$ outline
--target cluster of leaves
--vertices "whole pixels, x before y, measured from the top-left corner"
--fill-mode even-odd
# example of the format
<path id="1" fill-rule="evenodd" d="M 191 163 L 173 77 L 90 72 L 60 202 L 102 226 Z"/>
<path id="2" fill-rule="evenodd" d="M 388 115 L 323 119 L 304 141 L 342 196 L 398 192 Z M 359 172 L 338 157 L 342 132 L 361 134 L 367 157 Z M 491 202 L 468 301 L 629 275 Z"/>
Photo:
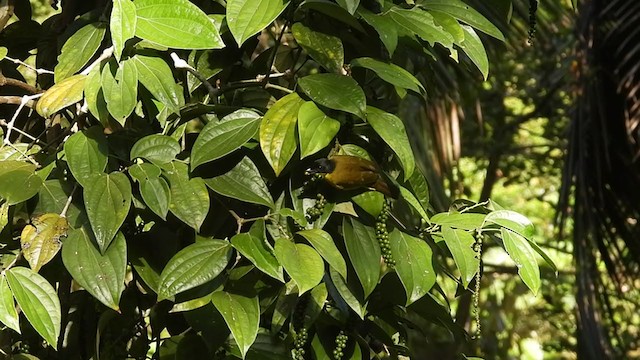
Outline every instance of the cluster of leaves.
<path id="1" fill-rule="evenodd" d="M 465 337 L 462 325 L 453 322 L 446 295 L 436 283 L 436 267 L 444 267 L 440 253 L 451 253 L 460 274 L 459 284 L 465 288 L 481 273 L 477 244 L 487 237 L 500 242 L 518 266 L 520 276 L 534 293 L 541 286 L 536 252 L 551 262 L 532 240 L 533 226 L 524 216 L 489 203 L 459 203 L 446 213 L 432 214 L 427 184 L 416 165 L 402 119 L 382 108 L 367 84 L 382 81 L 400 97 L 424 95 L 425 89 L 413 75 L 391 61 L 406 48 L 448 52 L 456 59 L 460 50 L 486 75 L 489 69 L 485 50 L 475 29 L 501 39 L 502 35 L 488 20 L 460 1 L 430 0 L 414 5 L 357 1 L 230 0 L 226 4 L 181 0 L 115 0 L 72 21 L 59 36 L 56 14 L 20 39 L 3 37 L 3 73 L 34 93 L 20 97 L 3 129 L 4 144 L 0 150 L 0 217 L 3 271 L 0 280 L 0 322 L 16 332 L 2 339 L 5 352 L 28 352 L 38 357 L 59 358 L 175 356 L 179 358 L 246 357 L 277 359 L 303 354 L 317 358 L 365 358 L 415 354 L 416 340 L 427 336 L 428 324 L 440 326 L 461 342 Z M 386 267 L 374 227 L 386 200 L 382 194 L 370 190 L 334 191 L 321 182 L 308 183 L 303 171 L 316 159 L 332 152 L 376 160 L 397 181 L 402 196 L 392 204 L 387 238 L 395 268 Z M 27 84 L 15 68 L 35 47 L 39 87 L 51 86 L 44 92 Z M 18 20 L 4 30 L 19 32 L 33 22 L 22 11 Z M 310 221 L 307 210 L 315 206 L 322 199 L 321 213 Z M 45 40 L 64 41 L 59 52 Z M 20 321 L 15 302 L 28 322 Z M 52 347 L 44 347 L 32 329 Z M 24 106 L 37 110 L 25 115 Z"/>

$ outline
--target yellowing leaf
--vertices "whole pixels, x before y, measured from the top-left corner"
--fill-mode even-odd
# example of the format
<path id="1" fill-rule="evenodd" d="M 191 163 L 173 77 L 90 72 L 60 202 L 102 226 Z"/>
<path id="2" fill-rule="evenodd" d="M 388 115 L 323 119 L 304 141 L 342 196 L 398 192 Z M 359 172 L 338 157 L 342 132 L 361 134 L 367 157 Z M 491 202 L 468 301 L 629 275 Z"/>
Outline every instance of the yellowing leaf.
<path id="1" fill-rule="evenodd" d="M 85 81 L 88 76 L 79 74 L 67 78 L 48 89 L 38 101 L 36 105 L 36 111 L 43 117 L 47 118 L 58 111 L 81 100 L 83 94 Z"/>
<path id="2" fill-rule="evenodd" d="M 62 245 L 60 238 L 66 236 L 69 225 L 66 218 L 54 213 L 48 213 L 37 217 L 32 220 L 32 224 L 24 227 L 20 237 L 22 251 L 25 258 L 29 263 L 31 268 L 36 272 L 44 265 L 50 261 L 59 251 Z"/>

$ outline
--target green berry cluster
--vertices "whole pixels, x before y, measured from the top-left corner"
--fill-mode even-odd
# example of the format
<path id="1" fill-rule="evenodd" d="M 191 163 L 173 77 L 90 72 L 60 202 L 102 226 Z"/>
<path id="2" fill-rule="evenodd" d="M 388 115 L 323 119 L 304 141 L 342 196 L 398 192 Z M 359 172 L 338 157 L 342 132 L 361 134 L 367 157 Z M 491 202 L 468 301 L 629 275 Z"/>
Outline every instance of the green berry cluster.
<path id="1" fill-rule="evenodd" d="M 348 336 L 345 334 L 343 330 L 342 329 L 336 337 L 335 342 L 335 347 L 333 352 L 333 356 L 335 360 L 341 360 L 344 355 L 343 351 L 346 346 L 348 340 Z"/>
<path id="2" fill-rule="evenodd" d="M 389 205 L 387 201 L 385 201 L 381 212 L 378 217 L 376 223 L 376 236 L 380 246 L 382 253 L 383 258 L 388 267 L 394 268 L 395 264 L 395 260 L 393 258 L 391 251 L 388 232 L 387 227 L 387 222 L 389 214 Z"/>
<path id="3" fill-rule="evenodd" d="M 294 360 L 304 360 L 305 350 L 304 348 L 307 342 L 308 338 L 308 332 L 306 327 L 302 327 L 296 334 L 294 344 L 294 348 L 292 352 L 292 356 Z"/>
<path id="4" fill-rule="evenodd" d="M 314 206 L 306 210 L 306 215 L 307 219 L 309 222 L 313 222 L 319 218 L 322 214 L 324 210 L 324 208 L 327 202 L 323 194 L 317 194 L 316 200 L 317 198 L 317 200 Z"/>

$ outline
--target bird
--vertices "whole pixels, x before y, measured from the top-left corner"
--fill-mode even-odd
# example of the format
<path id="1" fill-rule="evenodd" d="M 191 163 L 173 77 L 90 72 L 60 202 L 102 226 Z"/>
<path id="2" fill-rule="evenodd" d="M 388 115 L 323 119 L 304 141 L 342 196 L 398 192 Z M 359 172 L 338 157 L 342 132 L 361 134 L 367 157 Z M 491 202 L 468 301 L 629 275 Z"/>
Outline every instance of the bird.
<path id="1" fill-rule="evenodd" d="M 399 189 L 383 172 L 377 164 L 364 158 L 347 155 L 335 155 L 328 158 L 322 158 L 315 161 L 313 166 L 306 170 L 306 175 L 320 174 L 325 181 L 335 188 L 341 190 L 355 190 L 364 188 L 377 191 L 396 200 L 399 194 Z"/>

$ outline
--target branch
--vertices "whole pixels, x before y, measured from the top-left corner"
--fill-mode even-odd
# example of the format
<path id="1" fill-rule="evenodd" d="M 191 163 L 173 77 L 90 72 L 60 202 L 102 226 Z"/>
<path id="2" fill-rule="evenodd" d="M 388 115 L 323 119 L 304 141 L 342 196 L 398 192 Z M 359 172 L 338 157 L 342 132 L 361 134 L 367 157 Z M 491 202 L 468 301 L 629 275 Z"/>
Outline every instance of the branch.
<path id="1" fill-rule="evenodd" d="M 21 105 L 22 101 L 22 97 L 20 96 L 0 96 L 0 104 L 2 104 Z M 35 102 L 32 100 L 24 104 L 24 106 L 31 108 L 35 107 Z"/>
<path id="2" fill-rule="evenodd" d="M 25 82 L 16 79 L 10 78 L 5 77 L 4 75 L 0 73 L 0 86 L 6 86 L 6 85 L 20 88 L 30 93 L 35 94 L 41 93 L 44 92 L 44 91 L 37 88 Z"/>
<path id="3" fill-rule="evenodd" d="M 34 68 L 34 67 L 18 59 L 14 59 L 10 57 L 7 56 L 4 58 L 16 64 L 24 66 L 24 67 L 36 72 L 38 75 L 43 74 L 49 74 L 53 75 L 54 73 L 55 72 L 49 70 L 43 69 Z"/>

